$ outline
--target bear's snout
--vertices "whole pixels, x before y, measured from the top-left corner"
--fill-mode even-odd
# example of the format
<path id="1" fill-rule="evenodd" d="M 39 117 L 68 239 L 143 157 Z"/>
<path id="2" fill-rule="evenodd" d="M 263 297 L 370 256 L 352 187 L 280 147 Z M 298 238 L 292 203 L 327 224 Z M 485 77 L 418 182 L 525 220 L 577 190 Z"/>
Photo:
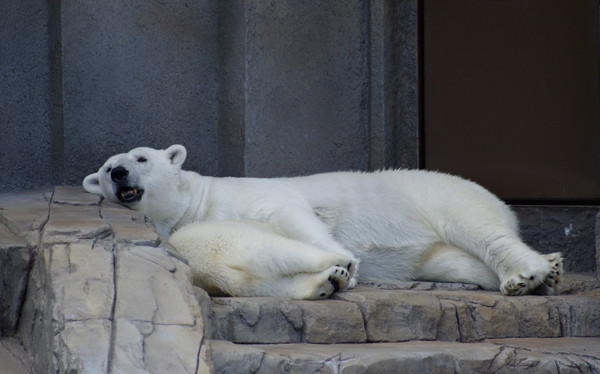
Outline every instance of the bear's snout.
<path id="1" fill-rule="evenodd" d="M 129 172 L 126 168 L 121 166 L 116 166 L 111 171 L 111 178 L 113 182 L 113 189 L 116 196 L 120 202 L 125 203 L 133 203 L 141 200 L 144 190 L 138 186 L 131 183 L 135 183 L 135 181 L 131 181 L 129 177 Z"/>
<path id="2" fill-rule="evenodd" d="M 111 172 L 111 179 L 115 182 L 121 184 L 122 184 L 126 181 L 124 180 L 129 174 L 128 170 L 121 166 L 120 166 L 113 168 Z"/>

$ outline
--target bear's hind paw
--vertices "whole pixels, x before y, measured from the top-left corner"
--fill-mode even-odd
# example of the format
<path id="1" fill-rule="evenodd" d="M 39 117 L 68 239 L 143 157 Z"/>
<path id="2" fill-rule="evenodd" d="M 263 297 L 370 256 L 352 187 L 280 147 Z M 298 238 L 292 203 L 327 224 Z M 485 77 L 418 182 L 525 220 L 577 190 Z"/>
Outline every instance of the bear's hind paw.
<path id="1" fill-rule="evenodd" d="M 330 297 L 333 292 L 346 289 L 350 281 L 350 275 L 348 271 L 345 267 L 339 266 L 333 266 L 328 269 L 322 273 L 321 273 L 324 277 L 323 281 L 319 284 L 318 289 L 318 294 L 320 299 L 325 299 Z"/>
<path id="2" fill-rule="evenodd" d="M 543 285 L 539 287 L 532 293 L 546 295 L 550 295 L 559 294 L 562 285 L 561 281 L 561 277 L 564 273 L 563 264 L 563 259 L 561 253 L 551 253 L 543 256 L 547 259 L 551 266 L 551 270 L 544 280 Z"/>
<path id="3" fill-rule="evenodd" d="M 521 271 L 501 283 L 501 292 L 506 295 L 515 296 L 528 294 L 549 295 L 560 293 L 560 277 L 563 272 L 563 261 L 560 253 L 553 253 L 541 256 L 545 261 L 541 267 L 539 265 L 537 270 Z"/>

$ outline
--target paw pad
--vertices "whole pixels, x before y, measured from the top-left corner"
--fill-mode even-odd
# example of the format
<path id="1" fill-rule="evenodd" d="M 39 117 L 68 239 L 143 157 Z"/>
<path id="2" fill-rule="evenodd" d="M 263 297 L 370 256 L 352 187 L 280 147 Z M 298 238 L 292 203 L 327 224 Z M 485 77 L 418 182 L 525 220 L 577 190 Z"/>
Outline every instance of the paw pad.
<path id="1" fill-rule="evenodd" d="M 509 295 L 538 294 L 551 295 L 559 292 L 560 273 L 563 271 L 562 266 L 562 256 L 558 253 L 542 256 L 549 262 L 550 270 L 541 271 L 539 267 L 536 274 L 520 274 L 514 275 L 503 282 L 501 286 L 502 294 Z"/>

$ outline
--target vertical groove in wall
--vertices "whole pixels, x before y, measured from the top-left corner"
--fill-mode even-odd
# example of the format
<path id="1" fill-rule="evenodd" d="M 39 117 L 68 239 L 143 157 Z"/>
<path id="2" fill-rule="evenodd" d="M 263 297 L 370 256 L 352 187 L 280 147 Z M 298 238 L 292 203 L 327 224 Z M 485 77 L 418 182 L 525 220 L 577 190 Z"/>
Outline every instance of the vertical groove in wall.
<path id="1" fill-rule="evenodd" d="M 390 85 L 388 105 L 390 112 L 390 122 L 394 124 L 387 129 L 386 139 L 388 143 L 386 157 L 389 166 L 409 168 L 416 168 L 420 166 L 419 127 L 419 96 L 420 92 L 418 84 L 420 79 L 419 52 L 419 0 L 397 0 L 390 8 L 390 63 L 388 84 Z"/>
<path id="2" fill-rule="evenodd" d="M 64 127 L 63 104 L 62 60 L 61 16 L 62 0 L 50 0 L 48 12 L 49 55 L 50 71 L 50 113 L 51 147 L 52 183 L 55 185 L 64 183 Z"/>
<path id="3" fill-rule="evenodd" d="M 245 2 L 241 0 L 219 2 L 218 13 L 218 44 L 219 66 L 219 110 L 218 141 L 219 175 L 224 176 L 245 176 L 246 172 L 245 151 L 245 131 L 246 121 L 245 117 L 246 89 L 246 27 Z"/>
<path id="4" fill-rule="evenodd" d="M 386 48 L 387 32 L 386 1 L 378 2 L 366 1 L 366 14 L 368 46 L 367 50 L 368 88 L 367 118 L 368 134 L 368 169 L 373 170 L 385 168 L 385 149 L 386 141 L 385 137 L 386 119 L 385 93 L 386 87 L 385 79 L 386 65 Z"/>
<path id="5" fill-rule="evenodd" d="M 416 30 L 417 30 L 418 45 L 416 49 L 417 57 L 417 76 L 416 89 L 418 90 L 416 107 L 418 108 L 418 142 L 417 146 L 419 147 L 418 154 L 418 167 L 423 169 L 426 168 L 425 137 L 425 130 L 424 85 L 424 48 L 424 13 L 423 0 L 417 0 L 416 5 L 418 14 Z"/>

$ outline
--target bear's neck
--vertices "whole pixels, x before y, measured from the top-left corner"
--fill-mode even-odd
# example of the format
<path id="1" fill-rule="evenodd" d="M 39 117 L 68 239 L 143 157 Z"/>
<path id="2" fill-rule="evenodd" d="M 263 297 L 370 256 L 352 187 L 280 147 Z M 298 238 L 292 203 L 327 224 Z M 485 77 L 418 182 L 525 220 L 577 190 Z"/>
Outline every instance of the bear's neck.
<path id="1" fill-rule="evenodd" d="M 164 222 L 164 227 L 160 230 L 162 235 L 168 237 L 175 231 L 180 228 L 191 223 L 204 220 L 207 212 L 208 198 L 212 177 L 205 177 L 191 171 L 181 171 L 181 184 L 180 191 L 181 203 L 177 213 L 170 218 L 168 222 Z"/>

